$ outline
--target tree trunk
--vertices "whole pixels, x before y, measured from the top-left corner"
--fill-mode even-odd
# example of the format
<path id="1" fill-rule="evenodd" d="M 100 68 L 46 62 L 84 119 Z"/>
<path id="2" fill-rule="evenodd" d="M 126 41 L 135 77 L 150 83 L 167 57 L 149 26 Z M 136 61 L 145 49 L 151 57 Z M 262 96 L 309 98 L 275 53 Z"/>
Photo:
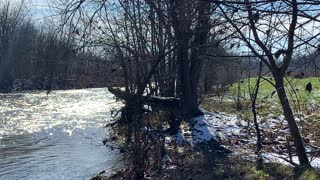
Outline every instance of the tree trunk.
<path id="1" fill-rule="evenodd" d="M 257 143 L 257 148 L 256 153 L 259 153 L 261 150 L 262 149 L 261 134 L 259 127 L 257 116 L 256 107 L 256 101 L 255 99 L 252 103 L 252 111 L 254 119 L 254 123 L 257 135 L 257 140 L 256 145 Z"/>
<path id="2" fill-rule="evenodd" d="M 202 64 L 206 50 L 206 44 L 208 39 L 209 29 L 209 21 L 210 17 L 209 14 L 211 6 L 211 2 L 199 1 L 197 5 L 198 14 L 197 19 L 197 26 L 195 30 L 194 38 L 191 44 L 192 48 L 189 56 L 188 45 L 192 38 L 190 36 L 189 38 L 191 23 L 187 21 L 182 21 L 189 15 L 187 11 L 183 14 L 177 14 L 180 19 L 176 18 L 174 23 L 179 23 L 176 27 L 175 32 L 177 38 L 178 50 L 178 54 L 177 58 L 179 63 L 179 71 L 181 87 L 182 91 L 181 96 L 182 104 L 182 108 L 184 116 L 189 118 L 204 114 L 199 110 L 198 97 L 198 84 L 200 77 L 200 73 L 202 68 Z"/>
<path id="3" fill-rule="evenodd" d="M 192 93 L 191 80 L 190 74 L 189 63 L 188 59 L 189 59 L 188 51 L 189 37 L 187 37 L 186 32 L 182 33 L 180 32 L 176 35 L 177 37 L 178 51 L 177 55 L 178 65 L 179 63 L 178 69 L 179 67 L 178 72 L 179 73 L 181 96 L 180 94 L 181 100 L 181 105 L 183 113 L 185 117 L 189 118 L 194 116 L 198 110 L 197 98 L 195 94 Z"/>
<path id="4" fill-rule="evenodd" d="M 176 1 L 170 0 L 171 5 L 170 14 L 172 18 L 176 44 L 177 50 L 177 59 L 179 83 L 179 94 L 181 101 L 181 105 L 182 113 L 184 117 L 189 118 L 194 117 L 199 110 L 198 109 L 197 96 L 193 92 L 191 85 L 190 63 L 189 46 L 191 38 L 190 33 L 191 29 L 191 23 L 188 17 L 189 13 L 188 8 L 184 8 L 190 6 L 189 2 L 185 0 L 186 1 Z"/>
<path id="5" fill-rule="evenodd" d="M 257 135 L 257 148 L 256 152 L 258 155 L 259 156 L 258 159 L 259 167 L 261 164 L 261 159 L 262 161 L 260 154 L 261 148 L 262 150 L 261 133 L 259 127 L 256 108 L 256 103 L 259 91 L 261 78 L 263 66 L 262 61 L 260 61 L 259 68 L 258 78 L 255 85 L 254 92 L 252 95 L 250 91 L 250 97 L 252 104 L 252 111 L 254 119 L 254 123 Z M 249 87 L 250 89 L 250 85 L 249 83 Z"/>
<path id="6" fill-rule="evenodd" d="M 284 113 L 284 115 L 288 123 L 291 135 L 293 139 L 297 154 L 299 159 L 300 165 L 301 166 L 308 166 L 310 165 L 309 160 L 307 156 L 304 144 L 298 127 L 295 121 L 294 116 L 287 97 L 284 87 L 284 80 L 283 76 L 280 72 L 276 72 L 274 75 L 275 78 L 276 88 L 277 93 Z"/>

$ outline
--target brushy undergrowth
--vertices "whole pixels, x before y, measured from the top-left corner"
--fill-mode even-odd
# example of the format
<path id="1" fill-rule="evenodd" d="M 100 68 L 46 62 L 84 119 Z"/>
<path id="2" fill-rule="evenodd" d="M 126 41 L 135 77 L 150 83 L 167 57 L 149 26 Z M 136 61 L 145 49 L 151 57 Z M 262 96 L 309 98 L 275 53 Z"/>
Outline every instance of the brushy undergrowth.
<path id="1" fill-rule="evenodd" d="M 159 168 L 157 161 L 160 159 L 155 158 L 159 150 L 156 143 L 150 147 L 150 149 L 146 155 L 148 158 L 148 165 L 146 168 L 146 177 L 149 179 L 241 179 L 249 180 L 272 179 L 319 179 L 319 174 L 315 171 L 311 169 L 297 171 L 292 167 L 276 163 L 264 163 L 258 166 L 254 161 L 244 160 L 243 157 L 232 155 L 227 152 L 221 151 L 222 146 L 214 140 L 208 142 L 204 142 L 193 146 L 187 143 L 180 143 L 172 142 L 165 145 L 166 149 L 171 161 Z M 128 164 L 128 167 L 125 168 L 113 173 L 113 176 L 107 176 L 100 174 L 93 178 L 95 180 L 118 179 L 132 179 L 134 174 L 131 169 L 132 165 Z M 159 122 L 166 122 L 166 115 L 163 113 L 150 113 L 148 119 L 149 119 L 148 123 L 151 127 L 160 126 Z M 125 128 L 118 127 L 117 133 L 118 139 L 123 139 Z M 130 147 L 128 147 L 127 153 L 130 153 Z M 164 136 L 170 136 L 168 133 Z M 158 123 L 154 122 L 155 119 Z"/>
<path id="2" fill-rule="evenodd" d="M 316 145 L 320 145 L 320 134 L 319 130 L 320 126 L 320 105 L 320 78 L 316 77 L 311 77 L 309 78 L 300 79 L 294 78 L 286 78 L 286 86 L 285 86 L 291 106 L 296 117 L 304 120 L 299 122 L 299 126 L 301 127 L 301 132 L 304 137 L 310 136 L 311 133 L 313 137 L 308 137 L 309 141 L 311 138 L 316 141 Z M 250 122 L 253 119 L 251 109 L 250 93 L 255 85 L 256 81 L 256 78 L 247 78 L 249 79 L 244 79 L 237 83 L 232 84 L 224 93 L 220 93 L 219 96 L 213 93 L 203 96 L 201 106 L 208 111 L 214 111 L 225 112 L 225 113 L 238 115 L 239 118 Z M 274 81 L 271 77 L 267 77 L 266 80 L 262 80 L 257 100 L 257 111 L 259 118 L 262 122 L 270 118 L 277 118 L 283 114 L 282 109 L 277 94 L 274 93 L 275 89 L 269 81 L 274 82 Z M 237 109 L 236 106 L 238 98 L 238 94 L 240 94 L 240 101 L 242 106 L 242 109 Z M 312 85 L 312 91 L 307 93 L 306 86 L 310 81 Z M 240 93 L 239 92 L 239 85 L 240 87 Z"/>
<path id="3" fill-rule="evenodd" d="M 159 159 L 156 154 L 159 154 L 159 147 L 150 144 L 150 149 L 147 154 L 150 160 L 147 164 L 146 170 L 148 179 L 247 179 L 257 180 L 270 179 L 288 179 L 315 180 L 320 179 L 319 173 L 313 169 L 298 169 L 278 163 L 265 163 L 258 165 L 252 161 L 247 161 L 238 156 L 217 152 L 218 146 L 217 142 L 213 141 L 193 146 L 186 144 L 170 143 L 165 145 L 168 155 L 170 156 L 171 162 L 159 170 L 158 162 L 161 158 Z M 304 137 L 311 133 L 320 139 L 320 134 L 319 130 L 320 126 L 320 112 L 317 104 L 320 104 L 320 80 L 316 78 L 296 79 L 288 78 L 286 87 L 291 104 L 296 115 L 303 115 L 305 120 L 299 123 Z M 249 96 L 249 83 L 252 87 L 255 82 L 255 78 L 246 79 L 239 83 L 240 89 L 242 108 L 240 111 L 236 109 L 236 103 L 238 92 L 238 83 L 233 84 L 224 94 L 218 96 L 214 94 L 204 95 L 201 105 L 206 111 L 219 111 L 237 115 L 242 119 L 252 122 L 251 106 Z M 279 117 L 282 113 L 277 94 L 273 94 L 274 88 L 269 82 L 263 81 L 261 85 L 257 103 L 259 116 L 262 121 L 272 117 Z M 168 116 L 164 113 L 150 113 L 145 116 L 146 120 L 146 126 L 153 130 L 158 130 L 168 126 Z M 129 167 L 116 172 L 113 177 L 108 177 L 100 175 L 94 179 L 131 179 L 133 174 Z M 120 126 L 117 133 L 118 139 L 124 139 L 126 128 Z M 314 85 L 311 93 L 305 91 L 305 85 L 310 82 Z M 162 134 L 166 137 L 170 134 Z"/>

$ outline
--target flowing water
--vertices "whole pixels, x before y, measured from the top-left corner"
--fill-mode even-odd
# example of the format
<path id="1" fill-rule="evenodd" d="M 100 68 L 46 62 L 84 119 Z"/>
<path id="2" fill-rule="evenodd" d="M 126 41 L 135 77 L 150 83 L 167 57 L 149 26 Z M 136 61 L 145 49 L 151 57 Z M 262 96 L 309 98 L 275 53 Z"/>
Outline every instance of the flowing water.
<path id="1" fill-rule="evenodd" d="M 111 170 L 112 168 L 121 164 L 121 157 L 118 152 L 107 148 L 102 143 L 103 138 L 107 136 L 108 132 L 102 127 L 111 119 L 110 112 L 113 108 L 118 108 L 122 105 L 115 101 L 112 94 L 105 89 L 87 89 L 79 90 L 54 91 L 47 95 L 45 92 L 31 92 L 7 94 L 0 94 L 0 180 L 28 179 L 32 180 L 59 179 L 89 179 L 95 174 L 103 170 Z"/>

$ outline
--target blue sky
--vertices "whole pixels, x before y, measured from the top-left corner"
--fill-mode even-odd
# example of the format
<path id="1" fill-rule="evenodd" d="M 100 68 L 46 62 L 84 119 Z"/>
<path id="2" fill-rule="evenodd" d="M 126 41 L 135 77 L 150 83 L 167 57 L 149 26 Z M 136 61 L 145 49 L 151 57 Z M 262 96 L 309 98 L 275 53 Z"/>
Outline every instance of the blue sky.
<path id="1" fill-rule="evenodd" d="M 55 3 L 59 2 L 59 0 L 25 0 L 27 3 L 27 5 L 31 10 L 32 19 L 36 22 L 43 22 L 44 19 L 48 17 L 51 17 L 54 13 L 50 7 L 54 6 Z M 305 25 L 304 28 L 308 30 L 312 30 L 312 35 L 319 33 L 320 33 L 320 23 L 309 23 Z M 307 21 L 307 19 L 303 18 L 299 18 L 298 22 L 302 23 L 303 22 Z M 23 0 L 14 0 L 12 1 L 20 2 Z M 290 25 L 285 23 L 283 24 L 287 26 L 286 29 Z M 263 33 L 259 33 L 262 35 L 263 35 Z M 279 46 L 282 47 L 282 45 Z M 9 0 L 11 1 L 13 0 Z"/>
<path id="2" fill-rule="evenodd" d="M 32 16 L 33 19 L 37 21 L 41 21 L 42 19 L 47 17 L 50 16 L 50 15 L 52 11 L 50 9 L 50 5 L 52 5 L 53 0 L 26 0 L 28 8 L 30 8 Z"/>

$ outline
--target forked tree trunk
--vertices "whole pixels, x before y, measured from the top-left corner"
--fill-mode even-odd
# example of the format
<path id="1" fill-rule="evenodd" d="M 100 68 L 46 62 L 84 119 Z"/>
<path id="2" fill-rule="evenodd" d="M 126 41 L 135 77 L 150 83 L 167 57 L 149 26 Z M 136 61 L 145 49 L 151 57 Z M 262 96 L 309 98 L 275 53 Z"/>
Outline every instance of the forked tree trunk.
<path id="1" fill-rule="evenodd" d="M 210 28 L 209 25 L 211 2 L 199 1 L 196 8 L 198 10 L 197 25 L 195 31 L 193 40 L 189 35 L 190 31 L 191 23 L 183 20 L 188 19 L 188 11 L 182 14 L 178 13 L 178 15 L 174 14 L 175 16 L 175 23 L 179 24 L 175 28 L 175 32 L 177 40 L 178 50 L 177 59 L 179 63 L 179 71 L 181 87 L 182 91 L 181 96 L 181 104 L 183 113 L 185 117 L 190 118 L 198 116 L 204 114 L 199 110 L 198 97 L 198 84 L 200 77 L 200 73 L 202 68 L 202 64 L 204 60 L 204 56 L 206 52 L 206 45 Z M 189 55 L 188 46 L 189 42 L 191 42 L 191 52 Z"/>
<path id="2" fill-rule="evenodd" d="M 196 116 L 199 110 L 198 109 L 197 96 L 193 91 L 195 87 L 192 87 L 190 73 L 189 61 L 188 48 L 189 38 L 182 34 L 187 34 L 185 33 L 179 33 L 181 34 L 177 34 L 177 39 L 178 49 L 177 58 L 179 66 L 178 67 L 178 72 L 180 77 L 181 103 L 182 110 L 183 116 L 188 118 Z"/>
<path id="3" fill-rule="evenodd" d="M 293 139 L 297 154 L 298 158 L 299 158 L 300 166 L 308 166 L 310 165 L 309 160 L 307 156 L 304 144 L 298 127 L 294 118 L 294 116 L 288 100 L 287 95 L 284 88 L 284 79 L 283 75 L 279 72 L 274 74 L 275 80 L 276 89 L 285 117 L 288 123 L 291 135 Z"/>
<path id="4" fill-rule="evenodd" d="M 254 123 L 257 135 L 257 141 L 256 143 L 257 147 L 256 152 L 258 153 L 260 152 L 262 148 L 261 133 L 259 126 L 257 117 L 256 104 L 256 100 L 255 98 L 252 102 L 252 111 L 254 119 Z"/>
<path id="5" fill-rule="evenodd" d="M 261 133 L 258 122 L 256 107 L 256 103 L 259 91 L 261 79 L 262 72 L 263 66 L 262 61 L 260 61 L 259 69 L 258 78 L 255 85 L 254 92 L 252 95 L 250 92 L 250 97 L 251 101 L 252 111 L 254 119 L 254 123 L 256 131 L 257 139 L 256 145 L 257 145 L 256 153 L 258 154 L 259 158 L 258 157 L 258 162 L 263 162 L 260 160 L 262 160 L 259 154 L 262 148 Z M 260 163 L 259 164 L 260 166 Z"/>

